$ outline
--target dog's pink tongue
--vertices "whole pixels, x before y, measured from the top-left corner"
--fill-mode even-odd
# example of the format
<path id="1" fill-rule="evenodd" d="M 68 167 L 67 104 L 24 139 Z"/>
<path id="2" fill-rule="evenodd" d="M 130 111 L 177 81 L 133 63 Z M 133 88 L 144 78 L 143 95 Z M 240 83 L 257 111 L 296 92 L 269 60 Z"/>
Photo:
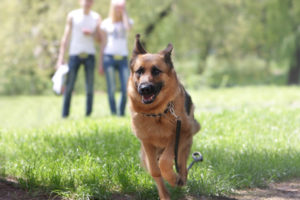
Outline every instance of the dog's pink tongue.
<path id="1" fill-rule="evenodd" d="M 144 95 L 143 98 L 145 100 L 151 100 L 154 95 L 152 94 L 150 95 Z"/>

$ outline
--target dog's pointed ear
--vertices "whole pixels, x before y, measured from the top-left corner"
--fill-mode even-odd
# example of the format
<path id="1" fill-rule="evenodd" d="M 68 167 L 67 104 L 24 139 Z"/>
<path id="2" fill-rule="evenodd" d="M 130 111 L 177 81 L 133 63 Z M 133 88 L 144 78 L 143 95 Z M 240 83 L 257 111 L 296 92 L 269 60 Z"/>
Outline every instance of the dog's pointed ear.
<path id="1" fill-rule="evenodd" d="M 161 54 L 166 55 L 171 55 L 173 48 L 173 46 L 170 42 L 167 47 L 163 50 L 159 53 Z"/>
<path id="2" fill-rule="evenodd" d="M 133 52 L 133 56 L 136 56 L 140 54 L 145 54 L 147 53 L 145 49 L 143 47 L 140 41 L 140 34 L 136 34 L 135 46 L 134 47 Z"/>
<path id="3" fill-rule="evenodd" d="M 170 42 L 167 47 L 165 47 L 167 48 L 163 50 L 159 52 L 159 53 L 163 55 L 164 57 L 165 62 L 172 68 L 173 68 L 173 65 L 171 57 L 172 52 L 173 48 L 173 46 Z"/>
<path id="4" fill-rule="evenodd" d="M 140 34 L 138 34 L 137 33 L 136 38 L 132 54 L 132 57 L 130 61 L 130 68 L 132 72 L 133 70 L 133 66 L 138 55 L 142 54 L 146 54 L 147 53 L 145 49 L 143 47 L 140 41 Z"/>

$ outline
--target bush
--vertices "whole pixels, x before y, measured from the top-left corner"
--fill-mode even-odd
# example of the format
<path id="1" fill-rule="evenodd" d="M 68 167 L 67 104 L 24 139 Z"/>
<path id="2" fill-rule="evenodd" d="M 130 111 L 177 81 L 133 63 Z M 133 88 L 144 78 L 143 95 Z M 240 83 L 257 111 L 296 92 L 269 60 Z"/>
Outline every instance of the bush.
<path id="1" fill-rule="evenodd" d="M 235 59 L 231 60 L 219 58 L 218 60 L 215 56 L 210 56 L 207 61 L 206 65 L 206 69 L 203 74 L 203 78 L 205 81 L 206 85 L 213 87 L 217 87 L 234 86 L 238 85 L 242 86 L 247 85 L 256 85 L 269 84 L 274 83 L 278 76 L 283 76 L 284 73 L 275 74 L 270 64 L 263 60 L 255 56 L 248 56 L 244 58 Z M 285 84 L 282 82 L 277 80 L 277 84 Z"/>
<path id="2" fill-rule="evenodd" d="M 196 62 L 197 58 L 186 61 L 175 62 L 175 66 L 177 73 L 179 77 L 187 88 L 194 89 L 199 89 L 205 87 L 214 87 L 212 88 L 223 87 L 241 86 L 250 85 L 260 85 L 269 84 L 284 85 L 286 81 L 286 68 L 279 67 L 274 63 L 269 64 L 265 61 L 255 56 L 248 56 L 244 58 L 238 58 L 231 60 L 222 58 L 218 58 L 214 56 L 209 56 L 205 64 L 203 73 L 199 74 L 198 65 Z"/>

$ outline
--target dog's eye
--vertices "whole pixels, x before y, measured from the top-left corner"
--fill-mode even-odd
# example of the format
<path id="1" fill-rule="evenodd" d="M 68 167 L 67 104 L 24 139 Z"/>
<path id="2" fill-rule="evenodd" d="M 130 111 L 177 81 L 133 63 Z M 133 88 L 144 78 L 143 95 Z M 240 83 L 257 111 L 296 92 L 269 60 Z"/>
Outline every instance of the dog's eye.
<path id="1" fill-rule="evenodd" d="M 152 75 L 155 76 L 159 75 L 161 73 L 161 69 L 160 71 L 157 67 L 153 67 L 151 71 Z"/>
<path id="2" fill-rule="evenodd" d="M 140 67 L 137 71 L 134 72 L 138 75 L 140 75 L 144 73 L 144 68 Z"/>

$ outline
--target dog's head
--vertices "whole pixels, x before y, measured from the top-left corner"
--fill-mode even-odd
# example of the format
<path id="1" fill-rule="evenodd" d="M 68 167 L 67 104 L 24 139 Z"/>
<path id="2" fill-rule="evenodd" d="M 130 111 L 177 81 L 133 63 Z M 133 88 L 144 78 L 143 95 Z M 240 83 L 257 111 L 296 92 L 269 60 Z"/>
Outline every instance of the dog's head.
<path id="1" fill-rule="evenodd" d="M 173 49 L 172 44 L 169 44 L 166 49 L 155 54 L 147 53 L 145 49 L 142 46 L 139 38 L 139 34 L 137 34 L 134 48 L 132 58 L 130 62 L 131 75 L 131 79 L 133 83 L 136 90 L 140 96 L 143 104 L 151 104 L 156 101 L 165 97 L 168 94 L 160 94 L 167 84 L 174 79 L 176 79 L 171 58 L 171 53 Z"/>

